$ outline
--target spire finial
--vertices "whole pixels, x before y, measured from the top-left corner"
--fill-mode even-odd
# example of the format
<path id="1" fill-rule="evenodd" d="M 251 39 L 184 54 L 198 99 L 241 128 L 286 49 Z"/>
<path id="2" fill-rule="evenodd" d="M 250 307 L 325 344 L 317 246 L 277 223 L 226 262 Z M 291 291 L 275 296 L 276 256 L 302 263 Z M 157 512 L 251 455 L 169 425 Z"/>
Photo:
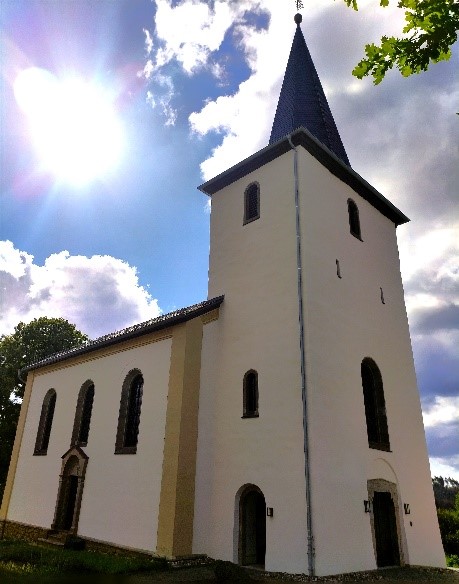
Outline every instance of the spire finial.
<path id="1" fill-rule="evenodd" d="M 298 27 L 300 25 L 302 21 L 302 15 L 299 13 L 298 13 L 294 16 L 294 20 Z"/>

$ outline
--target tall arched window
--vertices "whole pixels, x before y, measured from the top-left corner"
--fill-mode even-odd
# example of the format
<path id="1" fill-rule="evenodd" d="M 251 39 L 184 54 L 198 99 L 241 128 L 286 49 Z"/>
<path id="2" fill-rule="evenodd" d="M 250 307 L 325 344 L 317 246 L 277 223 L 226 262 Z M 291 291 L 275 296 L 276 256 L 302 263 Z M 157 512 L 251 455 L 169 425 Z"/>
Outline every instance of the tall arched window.
<path id="1" fill-rule="evenodd" d="M 348 211 L 349 219 L 350 233 L 357 238 L 361 240 L 361 232 L 359 216 L 359 212 L 358 208 L 356 204 L 352 199 L 348 199 Z"/>
<path id="2" fill-rule="evenodd" d="M 368 357 L 362 360 L 361 369 L 361 373 L 367 429 L 368 441 L 370 448 L 390 451 L 390 445 L 384 395 L 382 378 L 379 368 L 372 359 Z"/>
<path id="3" fill-rule="evenodd" d="M 257 219 L 260 217 L 260 188 L 258 182 L 253 183 L 249 184 L 244 193 L 244 224 L 248 223 Z"/>
<path id="4" fill-rule="evenodd" d="M 53 389 L 49 389 L 45 396 L 42 405 L 40 419 L 36 439 L 34 451 L 34 455 L 46 455 L 48 447 L 54 414 L 56 401 L 56 391 Z"/>
<path id="5" fill-rule="evenodd" d="M 244 375 L 243 386 L 243 417 L 258 417 L 258 375 L 256 371 L 250 370 Z"/>
<path id="6" fill-rule="evenodd" d="M 135 454 L 137 449 L 138 437 L 144 381 L 140 370 L 133 370 L 127 376 L 123 384 L 120 405 L 115 451 L 115 454 Z"/>
<path id="7" fill-rule="evenodd" d="M 81 388 L 78 396 L 72 436 L 72 445 L 86 446 L 88 441 L 89 431 L 95 391 L 94 385 L 91 381 L 87 381 Z"/>

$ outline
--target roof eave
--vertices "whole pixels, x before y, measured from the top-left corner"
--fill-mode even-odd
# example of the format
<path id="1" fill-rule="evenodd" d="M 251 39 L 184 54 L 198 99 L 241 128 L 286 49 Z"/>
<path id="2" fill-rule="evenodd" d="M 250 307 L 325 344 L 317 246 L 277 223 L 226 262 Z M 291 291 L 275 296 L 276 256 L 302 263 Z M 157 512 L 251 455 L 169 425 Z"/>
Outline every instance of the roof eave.
<path id="1" fill-rule="evenodd" d="M 45 359 L 29 365 L 20 370 L 20 374 L 24 375 L 33 370 L 67 360 L 136 338 L 174 326 L 203 315 L 219 307 L 222 303 L 224 299 L 223 295 L 211 299 L 203 302 L 197 305 L 182 309 L 171 314 L 171 316 L 165 315 L 138 325 L 124 329 L 111 335 L 107 335 L 85 345 L 60 353 L 53 354 Z"/>
<path id="2" fill-rule="evenodd" d="M 302 127 L 296 130 L 290 135 L 266 147 L 208 181 L 198 187 L 202 192 L 210 196 L 239 179 L 256 170 L 269 162 L 291 150 L 290 139 L 295 146 L 302 146 L 334 175 L 345 183 L 388 218 L 397 226 L 408 222 L 409 218 L 405 215 L 378 191 L 316 138 L 306 129 L 306 128 Z"/>

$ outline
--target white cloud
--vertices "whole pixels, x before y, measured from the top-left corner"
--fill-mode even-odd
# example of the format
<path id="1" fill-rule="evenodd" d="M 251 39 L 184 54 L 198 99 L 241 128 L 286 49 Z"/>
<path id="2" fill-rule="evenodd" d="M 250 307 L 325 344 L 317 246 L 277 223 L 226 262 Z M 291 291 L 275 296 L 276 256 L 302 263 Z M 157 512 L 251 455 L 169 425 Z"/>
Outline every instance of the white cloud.
<path id="1" fill-rule="evenodd" d="M 47 258 L 42 266 L 35 264 L 33 256 L 17 249 L 10 241 L 0 241 L 0 281 L 1 299 L 0 334 L 9 334 L 19 321 L 28 322 L 33 319 L 42 316 L 65 318 L 93 338 L 157 316 L 161 313 L 157 302 L 146 289 L 139 285 L 136 269 L 120 259 L 109 256 L 72 256 L 66 251 L 54 254 Z"/>
<path id="2" fill-rule="evenodd" d="M 424 409 L 423 414 L 424 426 L 429 427 L 436 426 L 440 424 L 446 424 L 452 422 L 459 422 L 459 396 L 445 397 L 447 396 L 436 396 L 434 403 Z"/>
<path id="3" fill-rule="evenodd" d="M 146 51 L 149 57 L 141 74 L 152 84 L 161 84 L 161 76 L 167 75 L 168 65 L 172 62 L 176 63 L 186 75 L 192 76 L 204 69 L 210 72 L 218 81 L 218 86 L 223 86 L 226 70 L 224 63 L 219 58 L 214 58 L 221 46 L 227 33 L 233 28 L 242 48 L 250 62 L 250 36 L 246 33 L 249 28 L 243 17 L 249 12 L 259 12 L 265 8 L 261 0 L 219 0 L 210 5 L 208 2 L 196 0 L 183 0 L 175 6 L 168 0 L 156 0 L 155 27 L 155 50 L 153 50 L 153 39 L 150 32 L 144 28 Z M 148 103 L 161 104 L 166 120 L 166 125 L 171 125 L 176 112 L 172 106 L 172 101 L 175 96 L 172 77 L 167 99 L 156 98 L 152 99 L 154 92 L 150 89 Z"/>
<path id="4" fill-rule="evenodd" d="M 143 31 L 145 35 L 145 47 L 146 53 L 148 56 L 152 52 L 153 46 L 153 40 L 151 34 L 149 30 L 144 28 Z"/>
<path id="5" fill-rule="evenodd" d="M 225 1 L 215 2 L 213 11 L 207 2 L 182 2 L 173 8 L 168 0 L 156 0 L 157 10 L 155 19 L 157 36 L 163 42 L 163 46 L 158 52 L 156 56 L 158 66 L 162 66 L 175 58 L 187 73 L 191 74 L 206 63 L 210 53 L 218 49 L 223 41 L 225 33 L 232 24 L 233 11 L 230 4 Z"/>
<path id="6" fill-rule="evenodd" d="M 430 463 L 431 475 L 432 477 L 439 476 L 450 478 L 456 478 L 456 480 L 459 480 L 459 456 L 448 459 L 444 459 L 439 457 L 430 457 Z"/>

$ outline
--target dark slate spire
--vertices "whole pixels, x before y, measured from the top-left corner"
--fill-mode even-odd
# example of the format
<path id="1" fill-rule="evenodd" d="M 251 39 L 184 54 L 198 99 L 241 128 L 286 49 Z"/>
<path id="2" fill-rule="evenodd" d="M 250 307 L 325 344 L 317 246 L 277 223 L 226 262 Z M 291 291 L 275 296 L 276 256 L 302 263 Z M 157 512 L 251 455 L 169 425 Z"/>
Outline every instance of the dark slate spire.
<path id="1" fill-rule="evenodd" d="M 297 26 L 280 94 L 269 143 L 274 143 L 302 126 L 327 147 L 346 164 L 350 166 L 349 161 L 339 134 L 317 73 L 300 27 L 302 19 L 301 14 L 296 14 L 295 19 Z"/>

